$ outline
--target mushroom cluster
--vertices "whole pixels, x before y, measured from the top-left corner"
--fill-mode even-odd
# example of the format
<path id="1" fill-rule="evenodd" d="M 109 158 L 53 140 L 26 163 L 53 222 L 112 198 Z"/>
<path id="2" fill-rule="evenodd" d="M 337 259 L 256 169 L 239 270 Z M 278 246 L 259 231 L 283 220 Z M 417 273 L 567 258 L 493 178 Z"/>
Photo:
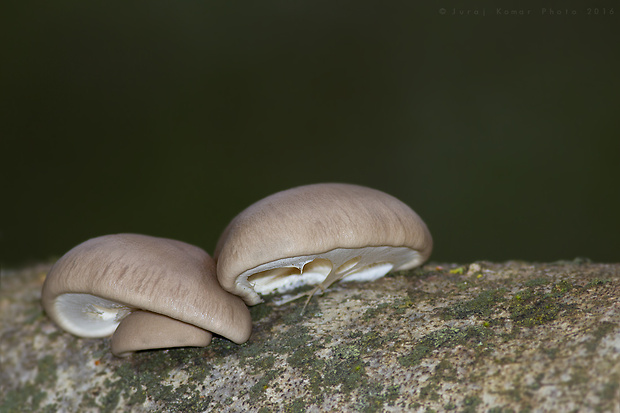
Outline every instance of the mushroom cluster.
<path id="1" fill-rule="evenodd" d="M 112 335 L 111 346 L 114 355 L 125 356 L 139 350 L 186 346 L 207 346 L 214 333 L 238 343 L 246 342 L 251 332 L 251 318 L 247 306 L 262 302 L 260 295 L 288 291 L 304 285 L 315 286 L 311 290 L 281 302 L 306 296 L 306 304 L 317 291 L 323 291 L 336 281 L 372 281 L 393 270 L 409 269 L 421 265 L 432 251 L 432 238 L 425 224 L 413 210 L 399 200 L 381 191 L 355 185 L 326 183 L 298 187 L 276 193 L 253 204 L 234 218 L 221 235 L 212 259 L 204 250 L 180 241 L 135 234 L 107 235 L 91 239 L 73 248 L 57 261 L 48 274 L 43 286 L 42 303 L 47 315 L 66 331 L 81 337 L 104 337 Z"/>
<path id="2" fill-rule="evenodd" d="M 251 319 L 248 308 L 241 299 L 223 290 L 216 279 L 214 260 L 202 249 L 179 241 L 136 234 L 115 234 L 91 239 L 73 248 L 56 262 L 46 277 L 42 292 L 42 303 L 49 317 L 68 332 L 81 337 L 104 337 L 112 335 L 111 347 L 114 355 L 123 356 L 138 350 L 186 346 L 207 346 L 214 332 L 238 343 L 246 342 L 251 332 Z"/>

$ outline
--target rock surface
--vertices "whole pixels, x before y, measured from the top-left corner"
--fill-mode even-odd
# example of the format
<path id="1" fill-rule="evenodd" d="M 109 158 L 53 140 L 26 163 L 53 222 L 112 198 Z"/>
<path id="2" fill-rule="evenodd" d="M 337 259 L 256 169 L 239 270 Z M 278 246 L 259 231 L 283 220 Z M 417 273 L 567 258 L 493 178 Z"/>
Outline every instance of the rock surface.
<path id="1" fill-rule="evenodd" d="M 547 264 L 478 262 L 467 265 L 429 265 L 413 271 L 393 274 L 372 283 L 343 283 L 332 286 L 323 296 L 315 296 L 302 316 L 303 301 L 277 306 L 270 300 L 251 309 L 255 327 L 251 339 L 241 346 L 216 336 L 209 347 L 146 351 L 122 360 L 111 355 L 108 339 L 79 339 L 60 330 L 43 313 L 39 302 L 41 286 L 49 265 L 2 273 L 0 304 L 0 412 L 110 412 L 114 411 L 215 412 L 309 412 L 332 411 L 354 412 L 443 411 L 468 412 L 620 412 L 620 264 L 595 264 L 579 260 Z"/>

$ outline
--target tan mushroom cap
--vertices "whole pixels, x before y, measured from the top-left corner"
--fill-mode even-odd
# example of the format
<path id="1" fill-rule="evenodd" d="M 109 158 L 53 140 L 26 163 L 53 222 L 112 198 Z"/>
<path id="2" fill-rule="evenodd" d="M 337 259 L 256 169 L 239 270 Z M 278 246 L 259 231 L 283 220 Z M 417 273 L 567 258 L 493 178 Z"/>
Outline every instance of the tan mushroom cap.
<path id="1" fill-rule="evenodd" d="M 139 310 L 135 310 L 125 317 L 118 326 L 112 337 L 111 344 L 112 353 L 120 357 L 125 357 L 139 350 L 178 347 L 204 347 L 210 343 L 212 336 L 210 332 L 189 324 L 158 314 Z"/>
<path id="2" fill-rule="evenodd" d="M 433 244 L 431 234 L 422 219 L 408 206 L 396 198 L 378 190 L 350 184 L 325 183 L 297 187 L 276 193 L 255 203 L 236 216 L 224 231 L 218 242 L 214 255 L 217 265 L 218 280 L 224 289 L 242 297 L 249 305 L 263 301 L 256 293 L 251 276 L 260 271 L 270 271 L 270 277 L 275 278 L 283 276 L 273 272 L 280 268 L 296 268 L 303 272 L 306 265 L 313 267 L 329 266 L 328 270 L 319 269 L 319 273 L 332 275 L 333 271 L 341 267 L 350 272 L 360 269 L 369 272 L 377 265 L 385 264 L 383 271 L 408 269 L 422 264 L 430 256 Z M 378 276 L 366 274 L 358 279 L 373 279 Z"/>
<path id="3" fill-rule="evenodd" d="M 43 307 L 52 320 L 70 333 L 83 337 L 104 337 L 113 334 L 122 319 L 135 310 L 143 310 L 169 318 L 169 323 L 180 320 L 179 329 L 188 324 L 225 337 L 237 343 L 245 342 L 249 337 L 251 330 L 251 317 L 243 301 L 225 291 L 219 286 L 215 274 L 215 262 L 203 249 L 179 241 L 136 234 L 115 234 L 91 239 L 75 247 L 58 260 L 48 274 L 43 287 L 42 298 Z M 188 344 L 181 342 L 177 346 L 183 346 Z"/>

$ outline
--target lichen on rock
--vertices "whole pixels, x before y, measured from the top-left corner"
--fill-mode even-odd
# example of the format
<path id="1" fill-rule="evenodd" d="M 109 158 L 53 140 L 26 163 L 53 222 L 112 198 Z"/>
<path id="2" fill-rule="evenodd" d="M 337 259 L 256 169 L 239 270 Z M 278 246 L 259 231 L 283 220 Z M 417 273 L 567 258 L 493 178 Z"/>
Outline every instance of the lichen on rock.
<path id="1" fill-rule="evenodd" d="M 303 313 L 300 301 L 276 307 L 268 297 L 265 303 L 251 308 L 254 323 L 252 338 L 241 346 L 216 336 L 209 347 L 143 351 L 123 360 L 110 355 L 108 339 L 79 339 L 60 330 L 42 312 L 39 301 L 42 282 L 49 266 L 42 265 L 14 271 L 3 271 L 0 286 L 0 412 L 91 411 L 237 412 L 316 411 L 370 412 L 389 411 L 578 411 L 583 412 L 620 411 L 620 265 L 577 261 L 536 264 L 515 261 L 503 263 L 478 262 L 467 265 L 433 264 L 411 271 L 396 273 L 371 283 L 338 284 L 313 299 Z"/>

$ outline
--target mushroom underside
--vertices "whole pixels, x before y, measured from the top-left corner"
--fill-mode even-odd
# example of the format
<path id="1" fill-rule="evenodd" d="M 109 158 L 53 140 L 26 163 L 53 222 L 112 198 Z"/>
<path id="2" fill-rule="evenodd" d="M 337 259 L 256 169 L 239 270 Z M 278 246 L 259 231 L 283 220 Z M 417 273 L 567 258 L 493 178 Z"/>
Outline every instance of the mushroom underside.
<path id="1" fill-rule="evenodd" d="M 73 334 L 82 337 L 87 337 L 91 338 L 104 337 L 112 335 L 123 318 L 127 316 L 133 309 L 122 304 L 89 294 L 79 293 L 66 293 L 58 296 L 55 301 L 54 305 L 57 316 L 57 321 L 64 329 Z"/>
<path id="2" fill-rule="evenodd" d="M 411 268 L 420 264 L 422 260 L 420 255 L 417 251 L 407 247 L 376 246 L 350 249 L 346 248 L 340 248 L 322 253 L 281 259 L 260 265 L 244 272 L 237 279 L 237 284 L 246 290 L 248 286 L 256 294 L 283 293 L 302 286 L 315 285 L 324 290 L 337 281 L 372 281 L 380 278 L 392 270 L 398 270 Z"/>
<path id="3" fill-rule="evenodd" d="M 77 293 L 67 293 L 57 297 L 55 305 L 58 321 L 64 329 L 79 337 L 94 338 L 112 336 L 111 346 L 113 354 L 123 357 L 140 350 L 175 347 L 198 346 L 207 346 L 211 341 L 212 333 L 196 326 L 159 314 L 132 308 L 122 304 L 89 294 Z"/>

